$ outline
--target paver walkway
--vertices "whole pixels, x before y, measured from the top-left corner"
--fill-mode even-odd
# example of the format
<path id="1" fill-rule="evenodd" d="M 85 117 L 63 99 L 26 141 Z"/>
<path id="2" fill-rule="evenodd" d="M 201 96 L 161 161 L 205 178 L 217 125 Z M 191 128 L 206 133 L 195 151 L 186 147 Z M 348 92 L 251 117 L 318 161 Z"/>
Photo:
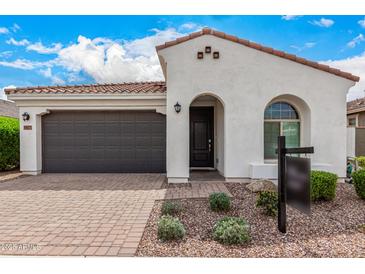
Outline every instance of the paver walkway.
<path id="1" fill-rule="evenodd" d="M 224 184 L 224 182 L 203 182 L 199 181 L 199 182 L 192 181 L 187 184 L 177 184 L 169 187 L 166 192 L 165 199 L 175 199 L 198 198 L 208 198 L 211 193 L 218 192 L 223 192 L 229 195 L 227 196 L 232 196 L 231 194 Z"/>
<path id="2" fill-rule="evenodd" d="M 153 174 L 54 174 L 42 174 L 44 175 L 26 177 L 0 183 L 0 254 L 39 255 L 90 255 L 133 256 L 138 245 L 155 200 L 163 198 L 166 190 L 161 189 L 165 176 Z"/>
<path id="3" fill-rule="evenodd" d="M 37 176 L 28 176 L 0 183 L 0 255 L 63 255 L 86 256 L 134 256 L 155 201 L 161 199 L 196 198 L 207 198 L 211 192 L 225 192 L 231 195 L 223 182 L 193 182 L 176 187 L 171 186 L 163 190 L 165 176 L 157 174 L 44 174 Z"/>

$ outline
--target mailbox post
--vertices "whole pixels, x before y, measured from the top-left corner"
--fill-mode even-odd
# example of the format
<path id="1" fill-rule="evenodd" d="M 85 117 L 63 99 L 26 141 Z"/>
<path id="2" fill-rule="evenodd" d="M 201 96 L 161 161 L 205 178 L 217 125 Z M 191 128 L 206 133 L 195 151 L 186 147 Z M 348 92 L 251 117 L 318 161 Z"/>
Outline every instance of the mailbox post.
<path id="1" fill-rule="evenodd" d="M 291 169 L 297 165 L 298 168 L 296 169 L 298 173 L 305 172 L 302 176 L 297 176 L 301 181 L 295 183 L 304 184 L 304 188 L 306 189 L 305 193 L 308 197 L 303 198 L 303 193 L 295 192 L 295 190 L 290 192 L 291 197 L 291 201 L 297 201 L 294 206 L 305 213 L 309 213 L 308 211 L 309 206 L 303 205 L 303 200 L 310 201 L 310 191 L 308 191 L 310 189 L 309 175 L 310 171 L 310 161 L 298 161 L 298 157 L 286 157 L 287 154 L 303 154 L 314 153 L 314 147 L 292 148 L 286 148 L 285 136 L 278 136 L 278 147 L 277 151 L 278 155 L 278 228 L 281 233 L 286 233 L 286 214 L 287 194 L 288 178 L 287 159 L 291 160 L 290 165 Z M 304 192 L 300 188 L 299 189 L 300 192 Z M 305 165 L 304 168 L 299 165 Z M 299 178 L 304 178 L 304 182 L 302 179 Z"/>

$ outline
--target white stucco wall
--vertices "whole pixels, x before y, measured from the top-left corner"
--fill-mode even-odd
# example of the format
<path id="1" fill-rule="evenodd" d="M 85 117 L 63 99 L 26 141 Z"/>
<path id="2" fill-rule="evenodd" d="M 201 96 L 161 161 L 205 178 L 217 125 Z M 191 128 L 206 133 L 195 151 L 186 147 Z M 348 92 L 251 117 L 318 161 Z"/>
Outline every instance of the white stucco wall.
<path id="1" fill-rule="evenodd" d="M 319 70 L 262 52 L 222 39 L 209 35 L 205 35 L 183 43 L 163 49 L 158 52 L 160 59 L 168 65 L 164 68 L 167 78 L 167 175 L 170 182 L 185 182 L 189 176 L 189 106 L 193 98 L 203 93 L 212 94 L 220 98 L 224 105 L 224 176 L 229 180 L 249 178 L 254 173 L 258 176 L 272 176 L 270 172 L 265 170 L 258 174 L 252 170 L 253 166 L 261 166 L 261 170 L 270 165 L 264 165 L 263 144 L 263 117 L 265 107 L 274 99 L 284 94 L 295 99 L 293 104 L 303 104 L 308 111 L 299 113 L 303 119 L 303 125 L 301 135 L 302 145 L 312 145 L 315 149 L 315 155 L 311 156 L 313 165 L 319 167 L 324 166 L 328 170 L 336 173 L 341 177 L 345 177 L 346 157 L 346 93 L 353 82 Z M 220 59 L 213 59 L 211 55 L 205 54 L 202 60 L 196 59 L 197 51 L 204 51 L 205 46 L 211 46 L 213 51 L 220 51 Z M 182 110 L 178 115 L 174 110 L 173 105 L 178 101 L 182 106 Z"/>

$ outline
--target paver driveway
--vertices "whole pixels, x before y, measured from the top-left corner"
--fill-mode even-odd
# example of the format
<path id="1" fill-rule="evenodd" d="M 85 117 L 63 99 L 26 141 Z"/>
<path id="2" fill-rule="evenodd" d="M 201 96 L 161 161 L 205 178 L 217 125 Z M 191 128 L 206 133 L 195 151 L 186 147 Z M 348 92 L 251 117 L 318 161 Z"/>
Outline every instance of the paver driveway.
<path id="1" fill-rule="evenodd" d="M 161 188 L 165 177 L 157 174 L 43 174 L 38 176 L 30 176 L 0 183 L 0 254 L 39 255 L 86 255 L 132 256 L 135 252 L 153 206 L 155 200 L 164 198 L 166 190 Z"/>

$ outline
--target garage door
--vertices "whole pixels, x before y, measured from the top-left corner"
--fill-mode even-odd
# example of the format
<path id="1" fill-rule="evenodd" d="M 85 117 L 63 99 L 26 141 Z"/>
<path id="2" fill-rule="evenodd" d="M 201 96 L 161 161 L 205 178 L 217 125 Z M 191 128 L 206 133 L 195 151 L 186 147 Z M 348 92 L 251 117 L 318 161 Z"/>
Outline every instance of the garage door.
<path id="1" fill-rule="evenodd" d="M 151 111 L 65 111 L 63 112 L 54 112 L 42 117 L 42 134 L 43 156 L 42 160 L 43 172 L 166 172 L 166 121 L 165 116 Z"/>

